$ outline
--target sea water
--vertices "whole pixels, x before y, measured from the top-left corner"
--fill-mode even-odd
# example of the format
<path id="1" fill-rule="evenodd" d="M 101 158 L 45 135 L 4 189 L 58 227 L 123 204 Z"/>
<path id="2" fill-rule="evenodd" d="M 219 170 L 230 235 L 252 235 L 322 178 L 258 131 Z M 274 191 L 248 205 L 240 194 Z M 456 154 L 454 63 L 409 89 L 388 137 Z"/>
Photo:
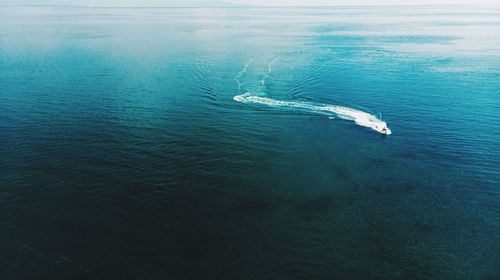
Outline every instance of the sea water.
<path id="1" fill-rule="evenodd" d="M 18 7 L 0 8 L 0 273 L 4 279 L 499 279 L 500 269 L 500 6 L 329 7 L 313 8 L 178 8 Z M 387 137 L 374 129 L 383 123 L 393 132 Z"/>

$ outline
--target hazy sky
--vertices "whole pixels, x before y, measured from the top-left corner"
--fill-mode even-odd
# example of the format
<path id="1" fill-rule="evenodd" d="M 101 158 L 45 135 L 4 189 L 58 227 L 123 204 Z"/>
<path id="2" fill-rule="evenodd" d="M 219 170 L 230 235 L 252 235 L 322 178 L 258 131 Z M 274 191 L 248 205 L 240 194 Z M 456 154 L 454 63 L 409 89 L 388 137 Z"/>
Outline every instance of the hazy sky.
<path id="1" fill-rule="evenodd" d="M 456 4 L 461 3 L 465 4 L 486 3 L 500 3 L 500 0 L 229 0 L 226 2 L 241 3 L 249 4 L 270 5 L 367 5 L 406 4 L 450 4 L 454 3 Z"/>
<path id="2" fill-rule="evenodd" d="M 256 5 L 260 6 L 267 5 L 277 6 L 286 5 L 376 5 L 404 5 L 427 4 L 493 4 L 500 3 L 500 0 L 190 0 L 101 0 L 0 0 L 0 4 L 15 5 L 72 5 L 95 6 L 215 6 L 223 6 L 226 4 L 249 5 Z"/>

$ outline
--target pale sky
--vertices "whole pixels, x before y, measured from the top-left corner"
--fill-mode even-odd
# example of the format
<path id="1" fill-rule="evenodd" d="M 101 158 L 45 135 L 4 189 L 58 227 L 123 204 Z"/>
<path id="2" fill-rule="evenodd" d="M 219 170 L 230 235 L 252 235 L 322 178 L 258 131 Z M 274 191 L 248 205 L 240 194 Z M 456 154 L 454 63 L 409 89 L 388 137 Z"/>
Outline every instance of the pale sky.
<path id="1" fill-rule="evenodd" d="M 245 5 L 252 6 L 307 6 L 352 5 L 402 5 L 443 4 L 469 4 L 473 5 L 480 4 L 500 4 L 500 0 L 0 0 L 0 5 L 67 5 L 90 6 L 150 6 L 207 6 Z"/>
<path id="2" fill-rule="evenodd" d="M 410 5 L 421 4 L 476 4 L 480 3 L 489 4 L 500 3 L 500 0 L 227 0 L 226 2 L 249 4 L 260 5 L 318 5 L 322 6 L 335 5 L 399 5 L 406 4 Z"/>

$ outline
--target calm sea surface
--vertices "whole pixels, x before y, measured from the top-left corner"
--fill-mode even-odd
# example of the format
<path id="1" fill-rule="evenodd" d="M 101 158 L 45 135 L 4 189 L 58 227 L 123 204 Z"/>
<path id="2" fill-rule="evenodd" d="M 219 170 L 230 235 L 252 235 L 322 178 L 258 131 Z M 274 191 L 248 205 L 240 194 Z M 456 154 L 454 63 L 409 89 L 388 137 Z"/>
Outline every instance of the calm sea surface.
<path id="1" fill-rule="evenodd" d="M 0 7 L 0 279 L 500 279 L 500 6 L 468 7 L 422 7 L 264 8 L 112 8 Z M 385 120 L 394 134 L 385 137 L 368 128 L 318 112 L 287 106 L 237 102 L 232 97 L 246 92 L 269 99 L 306 104 L 339 105 L 368 112 Z"/>

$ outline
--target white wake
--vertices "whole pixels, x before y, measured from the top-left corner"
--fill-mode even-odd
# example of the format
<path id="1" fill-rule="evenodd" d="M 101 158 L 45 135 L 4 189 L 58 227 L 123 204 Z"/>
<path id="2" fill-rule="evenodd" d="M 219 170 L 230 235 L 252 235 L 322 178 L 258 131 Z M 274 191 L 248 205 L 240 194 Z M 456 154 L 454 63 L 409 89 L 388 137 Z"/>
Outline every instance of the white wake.
<path id="1" fill-rule="evenodd" d="M 280 57 L 275 57 L 267 66 L 267 71 L 261 80 L 260 83 L 261 86 L 265 87 L 265 83 L 267 79 L 271 73 L 272 71 L 272 67 L 276 62 L 279 58 Z M 239 93 L 241 93 L 240 91 Z"/>
<path id="2" fill-rule="evenodd" d="M 250 65 L 252 64 L 252 59 L 245 64 L 243 68 L 237 75 L 234 79 L 236 82 L 238 86 L 238 93 L 241 94 L 241 88 L 242 84 L 240 80 L 241 78 L 245 73 Z"/>
<path id="3" fill-rule="evenodd" d="M 280 107 L 295 108 L 315 113 L 326 113 L 338 118 L 355 122 L 357 125 L 370 128 L 382 134 L 389 135 L 392 133 L 385 122 L 371 114 L 363 111 L 347 107 L 333 105 L 296 101 L 286 101 L 278 100 L 254 94 L 247 92 L 242 94 L 241 91 L 242 84 L 240 80 L 252 62 L 249 61 L 234 79 L 238 85 L 238 92 L 240 93 L 232 98 L 237 102 L 259 104 L 275 107 Z M 278 58 L 275 58 L 268 66 L 268 70 L 260 82 L 261 86 L 265 86 L 265 82 L 272 71 L 272 67 Z"/>

